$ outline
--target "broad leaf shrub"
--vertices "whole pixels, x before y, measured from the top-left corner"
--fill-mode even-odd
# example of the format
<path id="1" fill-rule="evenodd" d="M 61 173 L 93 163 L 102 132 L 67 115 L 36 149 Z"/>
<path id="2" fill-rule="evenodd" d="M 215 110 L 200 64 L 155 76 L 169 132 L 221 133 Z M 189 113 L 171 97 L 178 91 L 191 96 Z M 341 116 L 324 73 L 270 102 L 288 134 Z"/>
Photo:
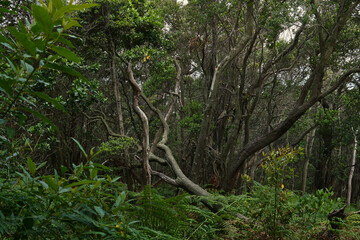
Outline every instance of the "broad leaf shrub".
<path id="1" fill-rule="evenodd" d="M 10 239 L 71 239 L 115 239 L 124 238 L 131 233 L 130 227 L 132 223 L 128 221 L 122 214 L 122 209 L 127 203 L 126 201 L 125 186 L 116 179 L 113 179 L 107 175 L 87 177 L 93 170 L 105 170 L 99 165 L 96 166 L 91 163 L 87 166 L 80 165 L 74 167 L 74 172 L 63 177 L 56 172 L 52 175 L 40 177 L 35 177 L 36 166 L 30 159 L 28 162 L 28 169 L 23 168 L 23 172 L 15 172 L 19 176 L 13 179 L 1 180 L 0 189 L 0 234 Z"/>

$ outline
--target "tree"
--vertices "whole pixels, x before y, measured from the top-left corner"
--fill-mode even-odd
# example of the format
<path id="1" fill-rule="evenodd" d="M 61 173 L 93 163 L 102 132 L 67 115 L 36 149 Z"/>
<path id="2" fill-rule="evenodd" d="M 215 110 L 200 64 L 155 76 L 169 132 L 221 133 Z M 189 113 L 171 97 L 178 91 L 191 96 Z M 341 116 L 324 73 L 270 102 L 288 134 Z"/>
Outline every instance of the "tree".
<path id="1" fill-rule="evenodd" d="M 72 155 L 68 158 L 57 155 L 53 158 L 68 159 L 67 166 L 79 160 L 80 151 L 73 149 L 69 142 L 70 137 L 79 138 L 85 149 L 113 141 L 110 136 L 117 138 L 119 143 L 125 138 L 134 145 L 134 152 L 127 149 L 101 162 L 120 168 L 129 186 L 153 184 L 157 178 L 197 195 L 210 195 L 201 185 L 208 185 L 231 192 L 239 182 L 239 176 L 250 168 L 255 172 L 260 151 L 288 144 L 299 143 L 315 126 L 307 126 L 312 117 L 308 110 L 316 111 L 317 103 L 321 102 L 326 113 L 335 109 L 325 107 L 333 95 L 336 89 L 347 89 L 347 83 L 354 80 L 360 70 L 356 64 L 358 45 L 355 37 L 358 32 L 358 1 L 294 1 L 290 2 L 268 1 L 191 1 L 186 5 L 180 5 L 173 1 L 128 1 L 98 0 L 98 7 L 79 14 L 80 22 L 85 28 L 72 30 L 70 34 L 80 36 L 75 42 L 78 53 L 84 60 L 76 65 L 71 65 L 70 60 L 81 60 L 63 48 L 51 48 L 53 52 L 68 58 L 67 66 L 57 67 L 81 78 L 72 68 L 87 69 L 85 75 L 90 79 L 96 79 L 100 84 L 91 84 L 75 81 L 76 85 L 66 85 L 62 103 L 74 112 L 72 121 L 64 121 L 65 117 L 55 113 L 61 130 L 62 146 L 68 146 L 68 150 L 60 153 Z M 327 137 L 325 128 L 332 130 L 330 125 L 321 124 L 315 136 L 321 137 L 327 148 L 315 149 L 323 152 L 321 166 L 335 153 L 335 135 Z M 93 93 L 92 88 L 98 88 L 109 101 L 105 102 L 90 101 Z M 63 76 L 52 76 L 60 90 Z M 318 188 L 328 186 L 331 181 L 321 179 Z M 318 171 L 321 176 L 334 172 L 328 167 L 324 172 Z M 140 184 L 134 184 L 132 179 L 137 180 Z"/>
<path id="2" fill-rule="evenodd" d="M 229 191 L 234 188 L 241 170 L 247 160 L 250 156 L 278 139 L 292 127 L 309 108 L 335 90 L 357 72 L 359 68 L 343 65 L 337 65 L 336 74 L 328 75 L 328 70 L 333 56 L 344 57 L 350 49 L 344 49 L 336 48 L 341 40 L 347 37 L 343 34 L 349 21 L 354 21 L 353 13 L 358 6 L 358 2 L 343 1 L 339 3 L 329 1 L 325 3 L 314 2 L 310 4 L 306 2 L 282 3 L 276 1 L 262 5 L 261 3 L 245 3 L 239 2 L 217 3 L 207 4 L 217 10 L 205 16 L 213 16 L 211 24 L 204 24 L 205 33 L 201 33 L 203 43 L 199 43 L 198 53 L 201 59 L 196 63 L 203 68 L 202 73 L 207 84 L 206 99 L 203 119 L 197 143 L 192 171 L 196 182 L 204 182 L 204 174 L 198 174 L 212 165 L 206 161 L 208 145 L 213 146 L 212 140 L 215 136 L 210 129 L 211 125 L 215 126 L 223 111 L 217 111 L 217 107 L 224 109 L 220 103 L 229 91 L 219 91 L 220 88 L 229 89 L 226 85 L 226 80 L 233 81 L 229 88 L 233 89 L 228 102 L 229 109 L 224 108 L 226 113 L 234 111 L 234 117 L 230 118 L 223 122 L 227 126 L 233 126 L 233 130 L 223 136 L 221 145 L 214 148 L 221 153 L 222 176 L 221 187 Z M 254 113 L 258 107 L 258 103 L 265 88 L 272 81 L 282 86 L 290 75 L 306 76 L 306 81 L 301 77 L 287 82 L 302 89 L 289 99 L 290 105 L 280 111 L 284 117 L 269 129 L 261 130 L 254 136 L 250 135 L 250 124 Z M 288 43 L 278 37 L 285 28 L 293 25 L 296 31 Z M 195 1 L 189 3 L 189 9 L 194 8 L 199 10 L 208 3 Z M 220 48 L 217 42 L 220 38 L 228 40 L 230 46 L 226 49 Z M 243 24 L 237 22 L 230 24 L 231 20 L 228 16 L 242 16 Z M 231 64 L 239 69 L 230 75 Z M 333 78 L 333 84 L 328 87 L 323 84 Z M 296 9 L 302 9 L 305 11 L 292 12 L 286 11 L 291 8 Z M 236 144 L 240 139 L 244 139 L 241 145 Z M 308 46 L 315 51 L 306 51 Z M 241 31 L 239 26 L 247 26 Z M 241 76 L 234 79 L 230 76 Z M 227 13 L 221 15 L 221 10 Z M 280 18 L 281 13 L 286 18 Z"/>
<path id="3" fill-rule="evenodd" d="M 135 4 L 102 1 L 101 7 L 89 15 L 87 33 L 92 37 L 87 40 L 105 44 L 95 50 L 109 59 L 108 63 L 114 85 L 117 77 L 121 79 L 122 103 L 133 107 L 139 118 L 134 117 L 129 109 L 122 119 L 131 119 L 125 128 L 142 143 L 142 157 L 146 180 L 150 184 L 151 173 L 176 186 L 194 186 L 186 190 L 194 193 L 197 188 L 189 179 L 198 184 L 207 184 L 213 179 L 219 179 L 218 187 L 230 191 L 235 187 L 239 176 L 248 161 L 254 154 L 277 141 L 294 126 L 310 108 L 350 80 L 360 70 L 355 64 L 357 57 L 349 54 L 358 49 L 351 34 L 356 32 L 353 26 L 358 24 L 355 14 L 359 1 L 328 1 L 324 2 L 310 1 L 294 1 L 290 3 L 275 1 L 262 2 L 236 1 L 190 1 L 186 6 L 180 6 L 171 1 L 164 1 L 164 5 L 155 15 L 151 15 L 155 8 L 140 1 Z M 149 161 L 156 161 L 170 165 L 174 178 L 153 170 Z M 185 183 L 179 184 L 175 179 L 185 179 L 180 167 L 185 167 L 189 176 Z M 154 36 L 164 36 L 173 41 L 174 49 L 169 41 L 154 41 Z M 170 69 L 155 63 L 155 59 L 166 62 Z M 119 117 L 119 95 L 114 91 Z M 115 14 L 111 14 L 116 5 L 123 8 Z M 181 144 L 167 137 L 176 135 Z M 129 92 L 131 85 L 134 98 L 130 101 Z M 290 32 L 290 38 L 282 37 L 285 32 Z M 175 134 L 181 126 L 187 129 Z M 97 29 L 102 22 L 107 27 Z M 187 160 L 177 163 L 177 158 Z M 164 19 L 155 16 L 161 13 Z M 130 13 L 137 13 L 134 19 Z M 143 16 L 143 23 L 137 16 Z M 112 112 L 106 112 L 107 118 Z M 186 148 L 195 150 L 186 152 Z M 161 137 L 167 140 L 162 143 Z M 173 14 L 167 12 L 171 8 Z M 122 17 L 128 21 L 121 21 Z"/>

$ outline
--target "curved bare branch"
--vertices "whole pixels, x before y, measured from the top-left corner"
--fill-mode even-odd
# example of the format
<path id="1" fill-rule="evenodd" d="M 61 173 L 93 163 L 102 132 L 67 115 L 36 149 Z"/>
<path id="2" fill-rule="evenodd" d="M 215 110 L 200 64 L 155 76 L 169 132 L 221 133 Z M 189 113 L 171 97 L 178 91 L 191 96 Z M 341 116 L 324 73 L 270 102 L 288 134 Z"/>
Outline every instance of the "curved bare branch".
<path id="1" fill-rule="evenodd" d="M 151 169 L 149 161 L 150 146 L 149 141 L 149 124 L 148 119 L 146 115 L 139 106 L 139 98 L 141 91 L 140 87 L 139 86 L 136 82 L 134 78 L 131 66 L 131 62 L 128 65 L 128 72 L 130 81 L 133 91 L 133 106 L 134 110 L 139 116 L 142 122 L 144 132 L 142 146 L 143 144 L 143 168 L 145 173 L 146 179 L 146 184 L 150 185 L 151 183 Z"/>

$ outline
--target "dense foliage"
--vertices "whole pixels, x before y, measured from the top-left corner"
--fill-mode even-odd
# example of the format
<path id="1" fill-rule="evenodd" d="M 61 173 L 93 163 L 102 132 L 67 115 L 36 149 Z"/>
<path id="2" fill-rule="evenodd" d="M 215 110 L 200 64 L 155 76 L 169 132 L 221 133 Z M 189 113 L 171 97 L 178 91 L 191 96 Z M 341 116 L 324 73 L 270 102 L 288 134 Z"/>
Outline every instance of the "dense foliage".
<path id="1" fill-rule="evenodd" d="M 192 0 L 181 2 L 173 0 L 51 0 L 15 1 L 0 1 L 1 32 L 0 36 L 0 239 L 336 239 L 360 239 L 359 199 L 360 193 L 360 176 L 358 158 L 360 84 L 359 79 L 359 64 L 360 2 L 347 0 L 335 1 L 329 0 L 263 1 L 229 0 L 222 1 Z"/>

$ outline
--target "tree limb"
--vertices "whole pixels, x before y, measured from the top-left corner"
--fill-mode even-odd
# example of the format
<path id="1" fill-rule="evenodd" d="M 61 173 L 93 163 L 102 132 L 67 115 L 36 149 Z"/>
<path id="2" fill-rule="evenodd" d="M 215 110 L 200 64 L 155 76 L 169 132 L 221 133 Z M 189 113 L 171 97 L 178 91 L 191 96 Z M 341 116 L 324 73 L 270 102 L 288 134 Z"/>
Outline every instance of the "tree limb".
<path id="1" fill-rule="evenodd" d="M 322 99 L 334 91 L 341 85 L 347 81 L 349 76 L 352 74 L 356 73 L 360 73 L 360 68 L 352 68 L 346 72 L 341 76 L 340 77 L 331 87 L 319 96 L 319 100 Z"/>
<path id="2" fill-rule="evenodd" d="M 151 152 L 149 154 L 149 161 L 153 160 L 162 165 L 167 165 L 167 161 L 166 160 L 155 155 Z"/>
<path id="3" fill-rule="evenodd" d="M 299 144 L 306 135 L 318 126 L 316 125 L 314 125 L 312 126 L 300 135 L 300 137 L 290 146 L 294 147 Z"/>
<path id="4" fill-rule="evenodd" d="M 136 82 L 134 78 L 131 66 L 131 62 L 128 65 L 128 72 L 130 81 L 133 91 L 133 106 L 134 110 L 138 115 L 142 121 L 144 134 L 143 135 L 143 143 L 142 141 L 143 149 L 143 169 L 145 173 L 146 179 L 146 184 L 149 185 L 151 184 L 151 169 L 149 161 L 150 144 L 149 143 L 149 126 L 148 119 L 146 115 L 139 106 L 139 97 L 141 93 L 141 90 L 139 86 Z"/>
<path id="5" fill-rule="evenodd" d="M 126 135 L 116 134 L 118 133 L 113 132 L 108 123 L 106 119 L 102 116 L 90 116 L 83 112 L 83 114 L 86 118 L 94 120 L 100 120 L 102 122 L 106 129 L 109 135 L 115 137 L 126 137 Z M 100 112 L 103 114 L 105 113 Z"/>

